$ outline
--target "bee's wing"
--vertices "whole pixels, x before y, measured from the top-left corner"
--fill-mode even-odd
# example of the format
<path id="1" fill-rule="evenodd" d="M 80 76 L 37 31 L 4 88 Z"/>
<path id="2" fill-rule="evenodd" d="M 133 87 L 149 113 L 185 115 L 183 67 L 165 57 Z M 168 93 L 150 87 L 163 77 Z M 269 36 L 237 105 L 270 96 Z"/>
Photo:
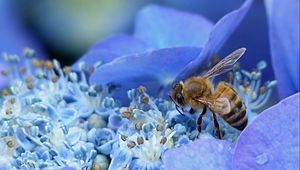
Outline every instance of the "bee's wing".
<path id="1" fill-rule="evenodd" d="M 234 65 L 238 60 L 244 53 L 246 50 L 246 48 L 240 48 L 236 50 L 223 59 L 212 68 L 202 77 L 207 78 L 208 78 L 219 75 L 231 70 Z"/>
<path id="2" fill-rule="evenodd" d="M 225 97 L 221 97 L 216 99 L 198 98 L 193 99 L 205 105 L 212 111 L 221 115 L 224 115 L 230 112 L 231 109 L 229 100 Z"/>

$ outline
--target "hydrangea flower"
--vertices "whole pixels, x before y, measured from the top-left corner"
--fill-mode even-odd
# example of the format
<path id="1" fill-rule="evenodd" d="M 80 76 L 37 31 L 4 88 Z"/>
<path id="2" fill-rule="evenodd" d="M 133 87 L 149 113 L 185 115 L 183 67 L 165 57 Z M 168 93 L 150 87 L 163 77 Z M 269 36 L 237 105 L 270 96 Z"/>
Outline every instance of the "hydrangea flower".
<path id="1" fill-rule="evenodd" d="M 129 90 L 127 94 L 131 103 L 126 107 L 121 107 L 113 98 L 109 97 L 109 91 L 104 85 L 101 90 L 98 86 L 88 84 L 86 74 L 90 70 L 86 67 L 80 66 L 81 70 L 75 73 L 68 67 L 61 68 L 57 60 L 49 61 L 43 61 L 32 58 L 25 53 L 27 64 L 31 61 L 32 65 L 28 64 L 22 72 L 13 72 L 17 67 L 18 57 L 9 55 L 5 56 L 12 65 L 10 72 L 15 74 L 7 75 L 11 83 L 8 89 L 4 89 L 1 100 L 1 137 L 1 144 L 9 161 L 4 166 L 19 168 L 60 168 L 64 167 L 87 168 L 97 167 L 115 169 L 127 168 L 132 169 L 161 169 L 165 168 L 163 156 L 166 151 L 172 148 L 185 147 L 185 145 L 195 140 L 198 133 L 195 127 L 197 114 L 192 117 L 188 114 L 182 115 L 176 110 L 172 101 L 150 96 L 142 86 L 136 89 Z M 247 102 L 250 111 L 249 116 L 256 116 L 257 105 L 250 103 L 257 100 L 261 101 L 268 100 L 266 93 L 271 90 L 272 86 L 265 87 L 265 93 L 258 93 L 257 89 L 260 89 L 261 71 L 266 66 L 263 62 L 258 64 L 258 71 L 248 72 L 235 65 L 232 79 L 228 80 Z M 214 140 L 213 124 L 208 113 L 204 119 L 202 132 L 199 138 Z M 222 120 L 218 118 L 223 128 L 224 140 L 235 141 L 240 134 Z M 251 86 L 241 85 L 241 79 L 248 82 Z M 90 108 L 87 115 L 83 108 Z M 98 101 L 97 105 L 93 105 L 93 101 Z"/>
<path id="2" fill-rule="evenodd" d="M 265 4 L 269 23 L 269 32 L 272 60 L 275 75 L 278 82 L 278 92 L 281 99 L 291 95 L 297 92 L 299 92 L 300 88 L 299 81 L 299 23 L 299 5 L 299 1 L 295 0 L 289 0 L 283 2 L 279 0 L 265 0 Z"/>
<path id="3" fill-rule="evenodd" d="M 133 36 L 123 35 L 114 36 L 96 44 L 88 53 L 81 58 L 78 62 L 85 61 L 90 65 L 99 60 L 105 64 L 98 69 L 90 76 L 90 84 L 99 84 L 110 85 L 117 88 L 114 96 L 119 99 L 126 100 L 125 92 L 133 87 L 137 87 L 141 84 L 149 89 L 149 93 L 156 96 L 164 93 L 162 89 L 169 89 L 167 87 L 176 79 L 181 79 L 195 72 L 199 65 L 203 64 L 204 61 L 218 51 L 238 25 L 246 14 L 251 4 L 252 0 L 247 0 L 240 8 L 228 14 L 218 21 L 215 25 L 210 21 L 202 16 L 182 12 L 164 7 L 152 5 L 146 7 L 140 11 L 136 19 L 135 31 Z M 72 67 L 78 69 L 76 65 Z"/>

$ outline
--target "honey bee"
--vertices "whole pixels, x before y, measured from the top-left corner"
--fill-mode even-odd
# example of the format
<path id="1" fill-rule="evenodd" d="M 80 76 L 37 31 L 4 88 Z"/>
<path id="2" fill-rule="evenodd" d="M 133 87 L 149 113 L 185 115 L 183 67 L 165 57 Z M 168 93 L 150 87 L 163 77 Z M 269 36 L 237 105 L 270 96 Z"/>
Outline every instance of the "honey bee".
<path id="1" fill-rule="evenodd" d="M 206 114 L 207 108 L 212 112 L 212 118 L 214 123 L 216 136 L 221 139 L 222 135 L 219 124 L 216 117 L 216 113 L 220 115 L 228 124 L 235 128 L 239 130 L 243 130 L 246 126 L 248 121 L 246 111 L 246 107 L 237 93 L 231 86 L 231 85 L 225 82 L 220 82 L 215 91 L 213 85 L 209 79 L 213 77 L 224 73 L 231 70 L 239 58 L 243 55 L 246 50 L 245 48 L 239 48 L 220 61 L 203 76 L 197 76 L 191 77 L 186 80 L 173 85 L 170 95 L 170 97 L 175 104 L 178 112 L 182 113 L 179 109 L 183 110 L 187 105 L 191 107 L 190 113 L 192 114 L 196 111 L 202 109 L 201 113 L 197 120 L 197 129 L 199 132 L 198 137 L 201 132 L 202 117 Z"/>

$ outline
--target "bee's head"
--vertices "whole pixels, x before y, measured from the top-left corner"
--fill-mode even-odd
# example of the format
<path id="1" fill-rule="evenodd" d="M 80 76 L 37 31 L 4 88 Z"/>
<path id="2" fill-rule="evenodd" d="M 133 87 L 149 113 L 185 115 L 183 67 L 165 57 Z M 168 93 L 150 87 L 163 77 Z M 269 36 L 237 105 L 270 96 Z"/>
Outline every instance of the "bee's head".
<path id="1" fill-rule="evenodd" d="M 171 92 L 170 97 L 174 103 L 178 106 L 182 108 L 185 106 L 185 103 L 183 95 L 183 82 L 179 82 L 181 83 L 177 83 L 173 85 Z"/>

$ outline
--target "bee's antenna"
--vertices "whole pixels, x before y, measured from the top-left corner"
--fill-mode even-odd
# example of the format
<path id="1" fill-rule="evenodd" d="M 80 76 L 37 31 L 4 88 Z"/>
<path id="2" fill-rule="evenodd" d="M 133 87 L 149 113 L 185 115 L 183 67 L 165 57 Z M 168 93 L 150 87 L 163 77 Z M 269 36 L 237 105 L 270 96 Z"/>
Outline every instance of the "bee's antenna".
<path id="1" fill-rule="evenodd" d="M 181 107 L 177 105 L 173 98 L 169 95 L 168 94 L 169 97 L 175 105 L 177 111 L 182 115 L 184 115 L 182 112 L 182 110 L 181 112 L 179 108 Z"/>

